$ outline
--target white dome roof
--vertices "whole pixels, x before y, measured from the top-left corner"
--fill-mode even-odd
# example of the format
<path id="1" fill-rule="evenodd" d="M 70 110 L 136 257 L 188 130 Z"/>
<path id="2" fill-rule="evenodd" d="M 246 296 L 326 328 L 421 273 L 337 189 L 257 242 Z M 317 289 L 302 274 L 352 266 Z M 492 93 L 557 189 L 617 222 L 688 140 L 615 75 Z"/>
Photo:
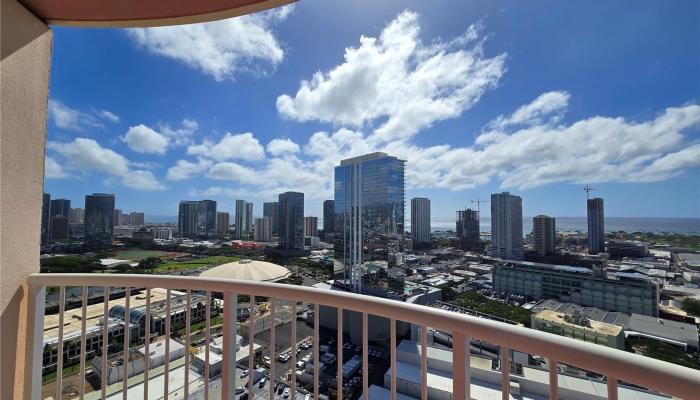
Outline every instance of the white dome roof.
<path id="1" fill-rule="evenodd" d="M 200 274 L 201 277 L 230 279 L 245 280 L 261 282 L 275 282 L 286 278 L 290 275 L 290 271 L 285 267 L 272 263 L 261 261 L 257 261 L 245 259 L 240 261 L 224 264 L 205 271 Z"/>

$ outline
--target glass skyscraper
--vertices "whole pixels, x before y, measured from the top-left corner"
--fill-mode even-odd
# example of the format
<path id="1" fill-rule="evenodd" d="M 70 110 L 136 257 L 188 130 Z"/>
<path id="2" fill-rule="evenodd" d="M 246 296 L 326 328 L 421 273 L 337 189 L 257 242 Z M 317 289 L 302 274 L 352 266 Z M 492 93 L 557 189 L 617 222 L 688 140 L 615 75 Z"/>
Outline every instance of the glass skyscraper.
<path id="1" fill-rule="evenodd" d="M 178 230 L 181 237 L 193 238 L 200 237 L 208 237 L 216 235 L 216 222 L 217 206 L 216 201 L 210 200 L 204 200 L 200 201 L 182 201 L 179 203 L 178 222 Z"/>
<path id="2" fill-rule="evenodd" d="M 587 199 L 588 244 L 589 246 L 589 254 L 597 254 L 605 251 L 605 241 L 604 218 L 604 202 L 602 198 Z"/>
<path id="3" fill-rule="evenodd" d="M 334 224 L 335 228 L 334 250 L 336 265 L 336 280 L 342 282 L 354 291 L 380 295 L 388 290 L 388 268 L 403 264 L 403 254 L 405 169 L 405 161 L 381 152 L 377 152 L 341 161 L 340 165 L 335 168 Z"/>
<path id="4" fill-rule="evenodd" d="M 334 227 L 334 219 L 335 221 L 334 212 L 334 200 L 325 200 L 323 203 L 323 229 L 324 241 L 330 240 L 333 236 L 335 228 Z"/>
<path id="5" fill-rule="evenodd" d="M 93 193 L 95 194 L 85 196 L 85 242 L 93 244 L 111 244 L 113 239 L 114 218 L 115 198 L 115 194 Z"/>
<path id="6" fill-rule="evenodd" d="M 278 234 L 278 208 L 279 202 L 265 202 L 263 205 L 263 216 L 271 218 L 272 230 L 272 234 Z"/>
<path id="7" fill-rule="evenodd" d="M 279 240 L 278 247 L 288 249 L 304 249 L 304 194 L 297 192 L 286 192 L 279 195 L 278 210 L 279 215 L 278 218 Z"/>

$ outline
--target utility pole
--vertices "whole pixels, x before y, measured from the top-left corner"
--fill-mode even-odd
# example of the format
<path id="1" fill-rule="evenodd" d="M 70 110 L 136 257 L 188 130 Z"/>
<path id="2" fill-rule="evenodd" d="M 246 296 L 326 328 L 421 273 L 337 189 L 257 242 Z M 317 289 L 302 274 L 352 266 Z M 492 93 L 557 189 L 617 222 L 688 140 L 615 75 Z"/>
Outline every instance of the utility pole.
<path id="1" fill-rule="evenodd" d="M 586 192 L 587 200 L 590 199 L 590 192 L 594 190 L 594 189 L 587 184 L 584 188 L 583 190 Z"/>

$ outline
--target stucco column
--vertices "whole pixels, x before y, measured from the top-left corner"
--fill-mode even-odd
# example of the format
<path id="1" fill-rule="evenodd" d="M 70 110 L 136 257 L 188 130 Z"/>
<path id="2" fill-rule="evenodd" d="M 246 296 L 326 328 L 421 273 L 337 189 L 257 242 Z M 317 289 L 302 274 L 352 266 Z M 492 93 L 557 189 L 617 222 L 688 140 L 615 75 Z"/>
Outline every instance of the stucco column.
<path id="1" fill-rule="evenodd" d="M 26 277 L 30 274 L 39 271 L 39 257 L 41 210 L 44 170 L 44 151 L 46 130 L 49 76 L 52 36 L 50 29 L 16 0 L 1 0 L 0 19 L 1 54 L 0 67 L 0 297 L 0 399 L 20 399 L 24 397 L 24 380 L 32 378 L 24 376 L 26 310 L 27 306 Z"/>

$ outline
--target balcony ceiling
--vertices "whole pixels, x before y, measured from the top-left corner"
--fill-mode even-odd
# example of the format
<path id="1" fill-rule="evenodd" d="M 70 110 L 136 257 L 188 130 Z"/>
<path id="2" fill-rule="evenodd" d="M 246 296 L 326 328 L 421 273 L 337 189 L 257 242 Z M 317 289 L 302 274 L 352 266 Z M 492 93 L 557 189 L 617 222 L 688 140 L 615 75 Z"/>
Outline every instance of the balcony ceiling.
<path id="1" fill-rule="evenodd" d="M 294 2 L 295 0 L 20 0 L 24 5 L 40 18 L 50 25 L 93 27 L 137 27 L 160 26 L 212 21 L 256 12 Z"/>

